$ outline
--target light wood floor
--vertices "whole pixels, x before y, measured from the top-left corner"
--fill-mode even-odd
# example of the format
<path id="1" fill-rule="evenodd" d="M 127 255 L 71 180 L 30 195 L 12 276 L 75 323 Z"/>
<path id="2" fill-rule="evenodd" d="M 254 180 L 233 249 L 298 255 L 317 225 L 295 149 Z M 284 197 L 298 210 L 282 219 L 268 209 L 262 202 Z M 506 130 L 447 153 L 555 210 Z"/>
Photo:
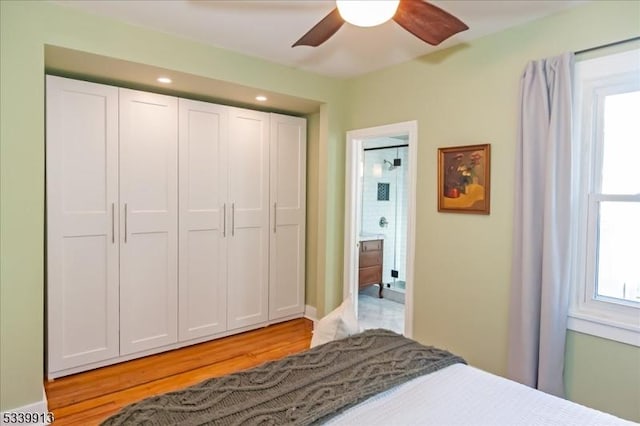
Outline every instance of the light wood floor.
<path id="1" fill-rule="evenodd" d="M 54 380 L 45 382 L 49 410 L 55 414 L 55 425 L 95 425 L 127 405 L 147 397 L 183 388 L 210 378 L 253 367 L 267 361 L 281 358 L 287 355 L 303 351 L 309 347 L 313 323 L 306 319 L 298 319 L 256 330 L 188 347 Z"/>

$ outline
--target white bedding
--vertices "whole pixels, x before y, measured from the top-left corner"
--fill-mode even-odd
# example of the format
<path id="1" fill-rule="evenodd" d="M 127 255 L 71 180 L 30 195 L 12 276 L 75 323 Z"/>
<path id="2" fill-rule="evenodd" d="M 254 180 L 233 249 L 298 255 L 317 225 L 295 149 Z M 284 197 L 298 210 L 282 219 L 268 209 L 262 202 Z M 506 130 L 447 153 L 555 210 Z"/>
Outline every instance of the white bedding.
<path id="1" fill-rule="evenodd" d="M 377 395 L 333 418 L 326 424 L 343 425 L 404 425 L 492 425 L 516 426 L 525 425 L 545 426 L 550 425 L 575 426 L 637 425 L 608 414 L 576 404 L 530 388 L 520 384 L 463 364 L 456 364 L 433 373 L 421 377 Z"/>

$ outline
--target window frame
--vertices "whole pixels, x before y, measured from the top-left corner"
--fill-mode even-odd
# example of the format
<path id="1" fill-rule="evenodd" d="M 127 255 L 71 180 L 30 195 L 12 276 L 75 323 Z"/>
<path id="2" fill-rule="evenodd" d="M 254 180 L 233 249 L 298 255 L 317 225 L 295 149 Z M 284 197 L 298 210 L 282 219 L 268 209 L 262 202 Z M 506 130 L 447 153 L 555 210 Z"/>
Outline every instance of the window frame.
<path id="1" fill-rule="evenodd" d="M 573 225 L 573 243 L 574 253 L 571 271 L 573 290 L 569 312 L 568 325 L 569 329 L 637 346 L 640 346 L 640 303 L 600 296 L 596 294 L 599 217 L 600 205 L 604 202 L 640 202 L 640 194 L 606 194 L 601 191 L 601 180 L 597 177 L 602 171 L 604 142 L 603 137 L 604 115 L 604 101 L 607 96 L 640 90 L 640 48 L 625 52 L 576 62 L 574 92 L 574 154 L 572 174 L 575 178 L 573 185 L 578 216 Z"/>

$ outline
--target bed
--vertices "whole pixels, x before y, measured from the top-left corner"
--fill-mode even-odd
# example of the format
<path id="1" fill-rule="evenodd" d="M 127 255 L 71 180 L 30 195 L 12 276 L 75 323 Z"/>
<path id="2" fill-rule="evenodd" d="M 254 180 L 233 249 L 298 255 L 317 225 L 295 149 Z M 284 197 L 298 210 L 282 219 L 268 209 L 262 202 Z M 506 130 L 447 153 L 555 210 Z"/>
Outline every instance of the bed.
<path id="1" fill-rule="evenodd" d="M 549 426 L 554 425 L 570 426 L 637 425 L 618 418 L 533 389 L 520 384 L 463 364 L 456 364 L 377 395 L 327 422 L 327 424 L 344 425 L 461 425 L 502 425 L 506 426 L 523 425 Z"/>
<path id="2" fill-rule="evenodd" d="M 102 424 L 106 426 L 143 424 L 148 425 L 277 425 L 284 424 L 301 425 L 316 424 L 349 425 L 630 425 L 634 423 L 549 395 L 467 365 L 463 359 L 444 350 L 423 345 L 388 330 L 376 329 L 321 344 L 307 351 L 264 364 L 256 368 L 209 380 L 182 390 L 152 397 L 127 407 Z"/>

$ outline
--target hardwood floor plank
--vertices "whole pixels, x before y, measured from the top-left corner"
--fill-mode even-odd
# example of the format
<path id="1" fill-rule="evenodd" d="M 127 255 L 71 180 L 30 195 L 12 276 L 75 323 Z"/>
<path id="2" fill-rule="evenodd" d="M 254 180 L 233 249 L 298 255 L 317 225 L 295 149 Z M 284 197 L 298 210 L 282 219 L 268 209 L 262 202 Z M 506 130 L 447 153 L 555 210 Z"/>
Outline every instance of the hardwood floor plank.
<path id="1" fill-rule="evenodd" d="M 99 423 L 125 406 L 147 397 L 179 389 L 215 377 L 250 368 L 307 349 L 311 340 L 312 322 L 306 319 L 297 319 L 256 330 L 107 367 L 50 381 L 44 381 L 49 407 L 56 417 L 55 425 L 90 425 Z"/>
<path id="2" fill-rule="evenodd" d="M 245 333 L 146 357 L 113 366 L 106 367 L 56 380 L 46 384 L 47 394 L 50 390 L 55 392 L 49 400 L 49 404 L 54 407 L 69 405 L 101 394 L 107 389 L 111 392 L 126 389 L 132 386 L 189 371 L 212 363 L 234 358 L 254 351 L 258 355 L 263 351 L 267 351 L 276 346 L 281 346 L 292 333 L 304 332 L 305 328 L 297 324 L 291 324 L 287 322 Z M 81 385 L 88 381 L 98 385 L 89 389 Z"/>

